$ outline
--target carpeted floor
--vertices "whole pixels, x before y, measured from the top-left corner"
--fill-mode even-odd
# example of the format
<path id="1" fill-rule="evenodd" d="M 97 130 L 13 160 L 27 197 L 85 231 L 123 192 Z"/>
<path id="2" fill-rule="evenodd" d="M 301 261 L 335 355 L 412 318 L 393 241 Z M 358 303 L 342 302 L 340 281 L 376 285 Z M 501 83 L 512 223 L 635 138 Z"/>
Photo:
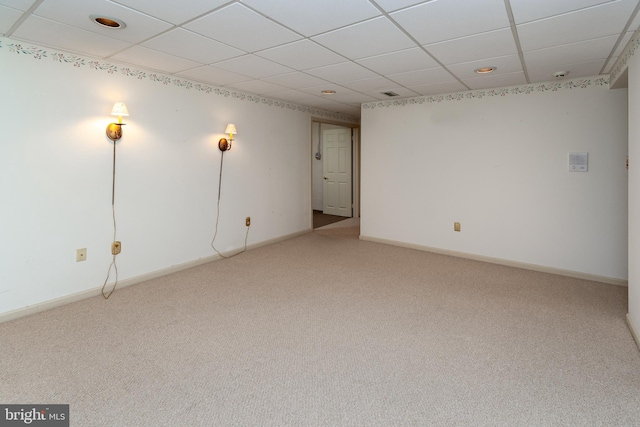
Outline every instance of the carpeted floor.
<path id="1" fill-rule="evenodd" d="M 0 403 L 70 403 L 71 426 L 640 426 L 640 354 L 625 323 L 628 290 L 624 288 L 357 240 L 356 227 L 341 227 L 341 232 L 322 230 L 120 290 L 107 301 L 97 297 L 0 325 Z"/>

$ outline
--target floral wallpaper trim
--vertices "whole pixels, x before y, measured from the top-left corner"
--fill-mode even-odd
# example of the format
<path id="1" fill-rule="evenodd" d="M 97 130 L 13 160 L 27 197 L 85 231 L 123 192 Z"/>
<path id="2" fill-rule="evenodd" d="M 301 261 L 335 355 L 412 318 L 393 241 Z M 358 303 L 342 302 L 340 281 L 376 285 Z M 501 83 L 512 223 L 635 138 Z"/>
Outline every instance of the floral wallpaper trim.
<path id="1" fill-rule="evenodd" d="M 6 49 L 12 53 L 28 56 L 39 60 L 48 59 L 65 64 L 69 64 L 77 68 L 88 68 L 110 74 L 120 74 L 140 80 L 147 80 L 165 85 L 170 85 L 224 97 L 229 97 L 243 101 L 312 114 L 316 117 L 325 118 L 350 123 L 360 123 L 360 118 L 350 115 L 332 112 L 296 104 L 289 102 L 262 97 L 232 90 L 160 74 L 149 71 L 144 71 L 96 60 L 84 58 L 76 55 L 45 50 L 39 47 L 25 46 L 19 43 L 15 43 L 0 39 L 0 49 Z"/>
<path id="2" fill-rule="evenodd" d="M 636 50 L 640 44 L 640 28 L 634 35 L 625 48 L 623 52 L 618 59 L 614 65 L 610 73 L 612 83 L 615 82 L 625 69 L 627 68 L 628 62 L 635 54 Z"/>
<path id="3" fill-rule="evenodd" d="M 590 86 L 609 86 L 609 76 L 602 76 L 602 77 L 579 79 L 561 82 L 552 82 L 511 87 L 468 91 L 442 95 L 424 96 L 390 101 L 376 101 L 362 104 L 362 109 L 372 109 L 386 107 L 395 107 L 419 104 L 444 102 L 449 101 L 458 101 L 470 99 L 479 99 L 487 97 L 527 94 L 538 92 L 554 92 L 560 90 L 567 89 L 586 88 Z"/>

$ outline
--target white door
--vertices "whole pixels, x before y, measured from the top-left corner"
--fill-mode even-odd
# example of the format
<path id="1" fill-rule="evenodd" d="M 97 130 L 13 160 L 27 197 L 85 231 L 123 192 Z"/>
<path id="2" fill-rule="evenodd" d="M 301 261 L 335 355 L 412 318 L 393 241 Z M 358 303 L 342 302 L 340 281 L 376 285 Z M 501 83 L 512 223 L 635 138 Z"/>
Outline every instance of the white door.
<path id="1" fill-rule="evenodd" d="M 342 129 L 330 129 L 324 130 L 322 134 L 323 143 L 323 213 L 347 217 L 352 217 L 352 160 L 351 129 L 346 128 Z"/>

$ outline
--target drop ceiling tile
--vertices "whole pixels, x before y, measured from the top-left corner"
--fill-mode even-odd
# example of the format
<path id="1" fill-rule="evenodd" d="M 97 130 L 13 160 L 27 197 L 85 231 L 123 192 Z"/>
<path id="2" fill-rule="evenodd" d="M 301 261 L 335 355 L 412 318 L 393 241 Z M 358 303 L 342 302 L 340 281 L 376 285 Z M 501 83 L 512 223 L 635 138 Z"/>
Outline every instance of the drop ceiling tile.
<path id="1" fill-rule="evenodd" d="M 317 96 L 322 99 L 331 97 L 334 95 L 325 95 L 321 93 L 324 90 L 334 90 L 338 93 L 352 93 L 356 92 L 350 89 L 345 88 L 340 85 L 330 83 L 311 87 L 300 88 L 299 91 L 307 93 L 311 95 Z"/>
<path id="2" fill-rule="evenodd" d="M 307 39 L 255 53 L 259 56 L 273 61 L 289 67 L 296 70 L 304 70 L 348 61 L 345 58 Z"/>
<path id="3" fill-rule="evenodd" d="M 81 1 L 73 0 L 57 0 L 53 1 L 45 1 L 34 11 L 34 15 L 59 22 L 98 34 L 132 43 L 138 43 L 171 28 L 170 24 L 120 5 L 104 0 Z M 106 28 L 96 23 L 88 17 L 92 15 L 97 15 L 120 19 L 127 25 L 122 29 Z"/>
<path id="4" fill-rule="evenodd" d="M 504 85 L 520 79 L 517 53 L 502 0 L 328 0 L 324 2 L 302 2 L 298 0 L 217 0 L 181 3 L 152 0 L 0 0 L 0 34 L 19 22 L 22 11 L 39 4 L 33 15 L 47 14 L 51 19 L 31 15 L 10 37 L 94 57 L 116 55 L 113 59 L 163 71 L 182 70 L 178 75 L 220 86 L 245 83 L 242 90 L 258 93 L 282 93 L 290 97 L 305 98 L 338 108 L 351 108 L 365 96 L 377 98 L 383 90 L 401 91 L 403 97 L 468 89 L 456 77 L 477 85 Z M 608 72 L 640 23 L 640 14 L 634 18 L 626 33 L 620 36 L 639 0 L 510 0 L 532 80 L 546 79 L 552 70 L 568 67 L 571 77 L 594 75 L 602 69 Z M 97 11 L 123 19 L 129 26 L 120 31 L 101 28 L 89 20 L 88 15 Z M 495 65 L 499 69 L 490 76 L 476 76 L 471 71 L 482 65 Z M 320 89 L 337 89 L 339 95 L 332 100 L 319 95 Z M 131 48 L 133 38 L 144 44 L 140 47 Z M 172 24 L 188 22 L 185 28 L 175 28 Z M 441 61 L 452 74 L 438 67 Z M 408 36 L 396 26 L 405 25 Z M 424 43 L 432 36 L 440 41 Z M 417 47 L 412 37 L 425 45 Z M 144 31 L 149 37 L 137 38 Z M 328 77 L 339 83 L 325 82 Z M 390 16 L 381 16 L 383 8 Z M 167 66 L 175 58 L 177 65 Z M 128 14 L 125 18 L 116 10 Z M 422 50 L 427 49 L 436 59 Z"/>
<path id="5" fill-rule="evenodd" d="M 527 82 L 523 72 L 517 72 L 515 73 L 493 75 L 488 75 L 470 79 L 463 80 L 463 82 L 473 90 L 480 89 L 486 89 L 500 87 L 513 86 L 527 84 Z"/>
<path id="6" fill-rule="evenodd" d="M 254 55 L 250 54 L 216 63 L 214 67 L 256 78 L 263 78 L 291 72 L 293 70 L 287 67 L 265 59 Z"/>
<path id="7" fill-rule="evenodd" d="M 404 98 L 410 97 L 414 97 L 419 95 L 419 93 L 406 88 L 393 86 L 389 86 L 383 90 L 386 92 L 393 92 L 399 95 L 396 97 L 390 97 L 379 91 L 366 92 L 366 94 L 379 100 L 386 100 Z"/>
<path id="8" fill-rule="evenodd" d="M 420 48 L 417 47 L 408 49 L 361 59 L 357 60 L 356 62 L 373 71 L 382 74 L 390 74 L 429 68 L 435 67 L 439 65 L 435 60 Z"/>
<path id="9" fill-rule="evenodd" d="M 353 62 L 346 62 L 338 64 L 306 70 L 307 73 L 328 81 L 336 83 L 353 80 L 357 80 L 366 78 L 375 77 L 375 73 Z"/>
<path id="10" fill-rule="evenodd" d="M 487 58 L 495 58 L 517 54 L 517 48 L 510 29 L 504 29 L 480 34 L 424 46 L 431 54 L 444 64 L 447 65 L 480 60 Z"/>
<path id="11" fill-rule="evenodd" d="M 337 95 L 351 95 L 356 94 L 360 91 L 356 91 L 346 87 L 341 84 L 339 85 L 333 85 L 332 89 L 336 90 L 336 94 L 321 94 L 319 95 L 323 98 L 332 98 L 332 99 Z M 304 88 L 300 90 L 307 90 L 310 88 Z"/>
<path id="12" fill-rule="evenodd" d="M 629 27 L 628 30 L 629 31 L 635 32 L 638 28 L 640 25 L 640 13 L 638 13 L 634 18 Z"/>
<path id="13" fill-rule="evenodd" d="M 601 5 L 516 26 L 523 51 L 529 51 L 564 44 L 599 38 L 612 35 L 619 35 L 623 29 L 637 1 L 625 0 L 620 0 Z"/>
<path id="14" fill-rule="evenodd" d="M 390 16 L 412 35 L 420 44 L 424 45 L 467 36 L 474 34 L 510 27 L 510 25 L 503 0 L 450 0 L 446 1 L 432 1 L 390 14 Z"/>
<path id="15" fill-rule="evenodd" d="M 314 76 L 300 72 L 295 72 L 284 74 L 264 78 L 263 80 L 291 88 L 295 89 L 328 84 L 329 82 Z"/>
<path id="16" fill-rule="evenodd" d="M 446 66 L 450 71 L 460 79 L 472 79 L 480 76 L 473 70 L 480 68 L 490 66 L 496 67 L 495 71 L 490 74 L 494 75 L 510 73 L 523 71 L 519 55 L 518 54 L 495 58 L 489 58 L 481 60 L 450 65 Z"/>
<path id="17" fill-rule="evenodd" d="M 177 73 L 178 76 L 203 82 L 216 86 L 224 86 L 230 84 L 251 80 L 250 77 L 209 66 L 204 66 Z"/>
<path id="18" fill-rule="evenodd" d="M 120 52 L 112 56 L 112 59 L 168 73 L 174 73 L 197 67 L 203 64 L 192 61 L 140 46 L 133 46 L 130 48 Z"/>
<path id="19" fill-rule="evenodd" d="M 390 89 L 388 88 L 397 87 L 398 84 L 384 77 L 373 77 L 373 78 L 351 81 L 341 83 L 342 86 L 346 87 L 355 91 L 362 92 L 381 91 L 385 91 Z"/>
<path id="20" fill-rule="evenodd" d="M 541 0 L 536 1 L 528 0 L 510 0 L 515 23 L 518 24 L 529 22 L 565 13 L 582 9 L 612 1 L 612 0 Z"/>
<path id="21" fill-rule="evenodd" d="M 187 1 L 169 1 L 147 0 L 113 0 L 113 2 L 118 3 L 162 20 L 175 24 L 181 24 L 228 3 L 228 0 Z"/>
<path id="22" fill-rule="evenodd" d="M 411 40 L 385 17 L 379 17 L 312 38 L 313 40 L 330 49 L 351 59 L 358 59 L 404 49 L 415 47 L 415 43 Z"/>
<path id="23" fill-rule="evenodd" d="M 557 81 L 554 76 L 554 73 L 560 71 L 570 71 L 565 79 L 570 79 L 598 75 L 604 64 L 605 59 L 580 63 L 566 63 L 560 66 L 556 65 L 544 68 L 536 69 L 529 69 L 528 72 L 529 78 L 531 83 L 538 82 Z"/>
<path id="24" fill-rule="evenodd" d="M 337 102 L 352 104 L 356 104 L 358 105 L 364 102 L 370 102 L 376 100 L 377 98 L 364 94 L 355 92 L 348 94 L 335 94 L 330 97 Z"/>
<path id="25" fill-rule="evenodd" d="M 465 86 L 457 81 L 449 82 L 412 87 L 412 91 L 413 90 L 421 95 L 427 96 L 432 95 L 453 93 L 458 92 L 470 90 Z"/>
<path id="26" fill-rule="evenodd" d="M 243 55 L 245 52 L 218 42 L 198 34 L 179 28 L 170 31 L 153 38 L 143 43 L 142 46 L 166 53 L 201 63 L 208 64 L 224 60 Z"/>
<path id="27" fill-rule="evenodd" d="M 394 74 L 386 76 L 391 80 L 403 86 L 412 87 L 451 81 L 456 80 L 448 71 L 441 67 L 436 68 L 434 68 L 404 73 Z"/>
<path id="28" fill-rule="evenodd" d="M 0 34 L 5 34 L 18 20 L 23 14 L 23 12 L 19 10 L 7 7 L 1 6 L 0 4 Z"/>
<path id="29" fill-rule="evenodd" d="M 4 6 L 22 11 L 27 11 L 35 2 L 35 0 L 0 0 L 0 6 Z"/>
<path id="30" fill-rule="evenodd" d="M 308 37 L 381 15 L 380 11 L 367 0 L 335 0 L 307 1 L 302 8 L 299 0 L 281 0 L 275 1 L 253 0 L 242 0 L 243 3 L 272 18 L 287 27 Z"/>
<path id="31" fill-rule="evenodd" d="M 272 97 L 292 102 L 299 103 L 304 105 L 308 102 L 310 103 L 313 99 L 318 97 L 313 96 L 308 93 L 296 90 L 287 90 L 283 91 L 275 92 L 271 94 Z"/>
<path id="32" fill-rule="evenodd" d="M 354 108 L 332 100 L 328 98 L 319 98 L 313 100 L 312 106 L 318 108 L 324 109 L 330 111 L 337 111 L 347 107 Z"/>
<path id="33" fill-rule="evenodd" d="M 528 69 L 542 68 L 566 64 L 583 62 L 600 59 L 605 60 L 609 55 L 618 37 L 616 36 L 610 36 L 592 40 L 588 40 L 576 43 L 572 43 L 548 48 L 524 52 L 525 63 Z"/>
<path id="34" fill-rule="evenodd" d="M 300 39 L 299 35 L 268 19 L 240 4 L 232 4 L 232 5 L 211 13 L 184 26 L 186 28 L 229 45 L 248 52 L 252 52 L 280 45 Z"/>
<path id="35" fill-rule="evenodd" d="M 411 6 L 421 3 L 424 3 L 431 0 L 378 0 L 375 2 L 387 12 L 391 12 L 394 11 Z"/>
<path id="36" fill-rule="evenodd" d="M 16 39 L 26 40 L 46 46 L 50 46 L 55 48 L 77 53 L 80 53 L 103 58 L 130 46 L 130 44 L 125 42 L 73 27 L 46 19 L 31 15 L 22 24 L 11 36 Z"/>
<path id="37" fill-rule="evenodd" d="M 243 82 L 235 83 L 227 85 L 227 87 L 232 87 L 242 91 L 264 95 L 271 94 L 269 93 L 279 92 L 283 91 L 284 87 L 279 85 L 274 84 L 269 82 L 258 80 L 251 80 Z"/>
<path id="38" fill-rule="evenodd" d="M 312 102 L 314 106 L 323 106 L 334 105 L 338 103 L 332 99 L 331 96 L 324 96 L 320 97 L 314 97 Z"/>

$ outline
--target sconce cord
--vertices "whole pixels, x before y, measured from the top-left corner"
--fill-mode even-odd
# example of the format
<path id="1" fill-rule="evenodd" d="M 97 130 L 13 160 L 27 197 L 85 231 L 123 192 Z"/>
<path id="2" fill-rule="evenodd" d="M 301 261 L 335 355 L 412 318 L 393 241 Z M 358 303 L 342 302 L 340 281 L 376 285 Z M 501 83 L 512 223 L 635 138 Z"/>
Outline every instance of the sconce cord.
<path id="1" fill-rule="evenodd" d="M 108 270 L 106 279 L 103 284 L 101 292 L 104 299 L 108 299 L 115 290 L 118 283 L 118 271 L 116 263 L 116 256 L 114 253 L 113 258 Z M 115 206 L 114 202 L 115 198 L 115 188 L 116 146 L 116 141 L 113 141 L 114 146 L 113 155 L 112 187 L 112 213 L 114 230 L 114 234 L 113 241 L 116 242 L 116 234 L 117 228 L 116 223 Z M 115 281 L 112 289 L 107 293 L 105 293 L 105 288 L 109 279 L 111 272 L 112 267 L 115 271 Z"/>
<path id="2" fill-rule="evenodd" d="M 320 160 L 322 156 L 321 150 L 322 136 L 322 124 L 319 124 L 318 128 L 319 130 L 318 137 L 318 143 L 317 148 L 316 159 Z"/>
<path id="3" fill-rule="evenodd" d="M 244 242 L 244 249 L 237 253 L 232 255 L 226 256 L 221 253 L 214 245 L 215 240 L 217 236 L 220 214 L 221 185 L 222 179 L 222 175 L 224 155 L 224 150 L 221 153 L 221 159 L 219 173 L 219 182 L 217 200 L 217 213 L 216 217 L 215 230 L 213 238 L 211 242 L 211 246 L 218 255 L 223 258 L 227 259 L 240 254 L 247 250 L 247 242 L 250 226 L 247 226 L 247 229 Z"/>

